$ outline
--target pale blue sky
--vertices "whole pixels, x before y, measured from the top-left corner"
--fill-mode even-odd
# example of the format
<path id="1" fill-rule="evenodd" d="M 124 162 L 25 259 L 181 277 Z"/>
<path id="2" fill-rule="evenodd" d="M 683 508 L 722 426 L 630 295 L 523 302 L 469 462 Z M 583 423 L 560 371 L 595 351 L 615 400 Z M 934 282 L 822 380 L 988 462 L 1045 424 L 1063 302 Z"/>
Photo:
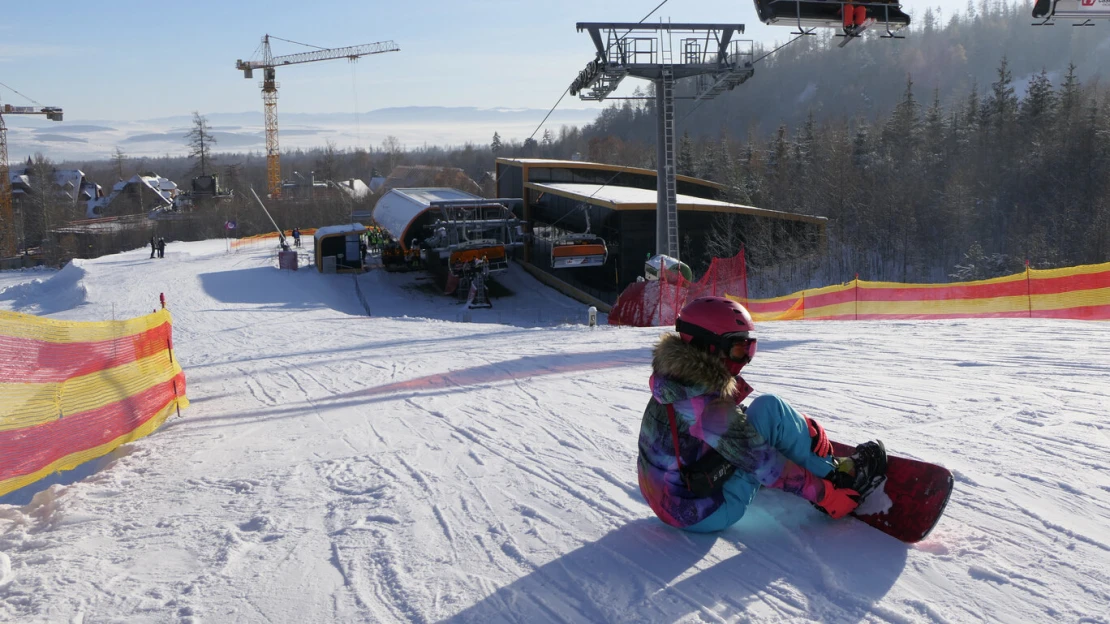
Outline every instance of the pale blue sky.
<path id="1" fill-rule="evenodd" d="M 377 2 L 366 1 L 202 0 L 169 3 L 160 0 L 56 1 L 50 2 L 6 2 L 0 14 L 0 81 L 43 104 L 62 106 L 68 119 L 138 120 L 182 114 L 261 111 L 258 73 L 249 81 L 233 68 L 237 58 L 250 59 L 264 33 L 327 48 L 389 40 L 395 41 L 402 51 L 365 57 L 356 63 L 336 60 L 278 69 L 280 112 L 355 112 L 395 106 L 454 106 L 550 108 L 593 54 L 589 36 L 574 29 L 576 21 L 638 21 L 661 0 L 583 0 L 521 1 L 501 0 Z M 750 0 L 670 0 L 650 19 L 678 22 L 722 22 L 746 24 L 748 38 L 770 42 L 788 39 L 790 28 L 759 24 Z M 918 15 L 927 6 L 943 6 L 947 15 L 966 6 L 966 0 L 934 0 L 904 7 Z M 272 44 L 275 56 L 308 49 L 279 41 Z M 0 86 L 1 101 L 17 105 L 30 103 Z M 591 106 L 567 96 L 560 107 Z"/>

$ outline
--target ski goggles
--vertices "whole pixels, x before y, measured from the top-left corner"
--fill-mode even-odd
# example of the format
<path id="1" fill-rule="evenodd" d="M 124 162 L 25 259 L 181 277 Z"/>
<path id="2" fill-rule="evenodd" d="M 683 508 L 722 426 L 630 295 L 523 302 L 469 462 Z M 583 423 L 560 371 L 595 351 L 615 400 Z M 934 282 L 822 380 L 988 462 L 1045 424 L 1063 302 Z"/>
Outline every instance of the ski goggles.
<path id="1" fill-rule="evenodd" d="M 720 340 L 719 348 L 722 353 L 726 353 L 729 359 L 736 362 L 745 363 L 752 360 L 757 350 L 757 339 L 750 337 L 749 332 L 737 332 L 722 336 Z"/>
<path id="2" fill-rule="evenodd" d="M 748 331 L 732 332 L 719 336 L 679 318 L 676 322 L 676 331 L 689 336 L 692 343 L 706 347 L 711 347 L 716 352 L 731 360 L 741 364 L 746 363 L 754 357 L 757 347 L 757 339 L 751 337 Z"/>

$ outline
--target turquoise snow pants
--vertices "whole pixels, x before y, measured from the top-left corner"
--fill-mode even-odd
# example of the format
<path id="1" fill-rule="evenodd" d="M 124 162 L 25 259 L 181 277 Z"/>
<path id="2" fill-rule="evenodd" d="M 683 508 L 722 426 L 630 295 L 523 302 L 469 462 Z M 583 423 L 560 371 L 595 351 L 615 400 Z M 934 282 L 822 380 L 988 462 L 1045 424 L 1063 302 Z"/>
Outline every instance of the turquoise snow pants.
<path id="1" fill-rule="evenodd" d="M 817 457 L 810 449 L 811 441 L 807 424 L 803 416 L 778 396 L 767 394 L 755 398 L 746 411 L 747 419 L 768 442 L 790 460 L 823 478 L 835 467 L 830 459 Z M 752 474 L 737 470 L 723 485 L 725 502 L 718 510 L 700 522 L 684 529 L 688 531 L 705 533 L 720 531 L 737 522 L 743 515 L 759 489 L 760 484 Z"/>

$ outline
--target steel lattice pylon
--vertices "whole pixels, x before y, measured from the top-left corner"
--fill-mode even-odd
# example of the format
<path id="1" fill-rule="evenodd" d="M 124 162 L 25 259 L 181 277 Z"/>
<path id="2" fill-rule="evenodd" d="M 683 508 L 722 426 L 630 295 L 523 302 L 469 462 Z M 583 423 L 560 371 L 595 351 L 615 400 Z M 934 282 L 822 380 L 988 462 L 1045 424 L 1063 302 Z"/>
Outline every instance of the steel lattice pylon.
<path id="1" fill-rule="evenodd" d="M 596 49 L 596 55 L 570 86 L 570 94 L 585 100 L 602 101 L 611 95 L 626 76 L 651 80 L 655 86 L 656 112 L 658 116 L 656 253 L 679 259 L 679 235 L 675 149 L 675 82 L 684 78 L 698 78 L 693 100 L 710 99 L 745 82 L 754 74 L 754 42 L 732 41 L 733 34 L 745 32 L 741 24 L 711 24 L 577 23 L 577 30 L 588 31 Z M 672 35 L 677 33 L 682 37 L 677 52 L 672 51 Z"/>
<path id="2" fill-rule="evenodd" d="M 8 161 L 6 126 L 1 115 L 0 117 L 0 254 L 6 257 L 15 255 L 17 251 L 15 241 L 14 214 L 12 204 L 12 189 L 10 181 L 10 171 Z"/>

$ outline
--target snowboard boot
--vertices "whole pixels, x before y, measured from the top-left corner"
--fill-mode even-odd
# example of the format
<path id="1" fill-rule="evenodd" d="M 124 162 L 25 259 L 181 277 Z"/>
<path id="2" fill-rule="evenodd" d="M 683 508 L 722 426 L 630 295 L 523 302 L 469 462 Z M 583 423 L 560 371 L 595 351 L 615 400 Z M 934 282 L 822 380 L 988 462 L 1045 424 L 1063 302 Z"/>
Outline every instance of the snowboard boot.
<path id="1" fill-rule="evenodd" d="M 884 481 L 887 469 L 887 455 L 884 446 L 881 441 L 873 441 L 858 445 L 854 454 L 849 457 L 841 458 L 835 458 L 836 468 L 827 478 L 838 488 L 848 488 L 856 490 L 863 500 Z"/>

